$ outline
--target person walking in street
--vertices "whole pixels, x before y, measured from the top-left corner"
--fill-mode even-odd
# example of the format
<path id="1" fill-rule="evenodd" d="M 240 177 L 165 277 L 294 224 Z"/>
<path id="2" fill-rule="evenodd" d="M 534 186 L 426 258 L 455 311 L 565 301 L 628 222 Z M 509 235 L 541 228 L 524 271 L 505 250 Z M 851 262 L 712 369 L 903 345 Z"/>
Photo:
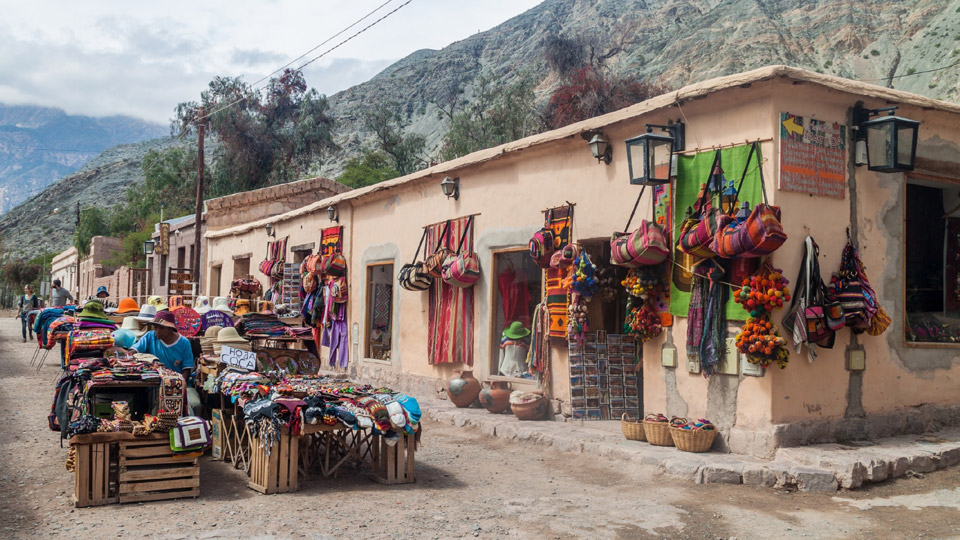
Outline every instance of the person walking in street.
<path id="1" fill-rule="evenodd" d="M 32 286 L 28 284 L 24 286 L 24 293 L 19 300 L 17 317 L 21 319 L 22 327 L 22 334 L 23 342 L 27 342 L 28 334 L 31 341 L 33 340 L 32 326 L 30 323 L 29 313 L 33 310 L 39 309 L 40 305 L 40 300 L 34 293 Z"/>
<path id="2" fill-rule="evenodd" d="M 54 279 L 51 294 L 51 306 L 56 307 L 61 307 L 67 305 L 68 300 L 73 301 L 74 299 L 71 293 L 61 286 L 61 281 L 58 279 Z"/>

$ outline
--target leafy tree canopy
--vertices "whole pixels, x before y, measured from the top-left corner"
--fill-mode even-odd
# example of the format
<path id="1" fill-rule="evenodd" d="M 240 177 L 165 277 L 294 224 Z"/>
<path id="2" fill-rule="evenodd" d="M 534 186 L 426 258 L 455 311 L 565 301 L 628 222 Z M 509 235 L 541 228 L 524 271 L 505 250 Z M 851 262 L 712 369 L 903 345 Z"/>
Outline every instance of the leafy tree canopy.
<path id="1" fill-rule="evenodd" d="M 366 127 L 374 133 L 379 150 L 388 157 L 394 170 L 401 176 L 420 170 L 429 164 L 429 159 L 426 154 L 426 139 L 423 135 L 407 132 L 400 111 L 399 104 L 393 102 L 381 104 L 367 111 L 364 118 Z"/>
<path id="2" fill-rule="evenodd" d="M 337 178 L 338 182 L 353 188 L 369 186 L 399 176 L 397 170 L 393 168 L 393 161 L 387 154 L 381 151 L 368 151 L 360 157 L 351 158 L 346 164 L 343 173 Z"/>

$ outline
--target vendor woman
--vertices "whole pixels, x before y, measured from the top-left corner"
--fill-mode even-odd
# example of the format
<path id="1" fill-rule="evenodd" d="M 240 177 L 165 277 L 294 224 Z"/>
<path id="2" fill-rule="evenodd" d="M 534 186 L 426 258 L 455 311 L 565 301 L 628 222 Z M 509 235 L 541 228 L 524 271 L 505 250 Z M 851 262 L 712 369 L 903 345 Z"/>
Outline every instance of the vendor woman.
<path id="1" fill-rule="evenodd" d="M 174 314 L 169 311 L 161 311 L 156 314 L 155 319 L 145 324 L 151 329 L 138 339 L 132 348 L 140 353 L 150 354 L 157 357 L 162 364 L 169 369 L 183 374 L 184 380 L 189 380 L 191 372 L 195 365 L 192 349 L 190 342 L 179 334 L 176 325 Z M 199 395 L 194 388 L 188 386 L 187 395 L 190 408 L 198 407 L 200 403 Z"/>

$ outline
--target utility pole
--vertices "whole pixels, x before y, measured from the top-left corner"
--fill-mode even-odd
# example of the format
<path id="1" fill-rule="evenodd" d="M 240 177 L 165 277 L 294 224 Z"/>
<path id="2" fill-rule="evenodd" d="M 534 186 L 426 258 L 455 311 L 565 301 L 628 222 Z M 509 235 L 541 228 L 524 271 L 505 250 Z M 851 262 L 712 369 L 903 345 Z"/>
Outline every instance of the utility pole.
<path id="1" fill-rule="evenodd" d="M 76 264 L 76 270 L 75 274 L 76 278 L 76 295 L 75 299 L 76 303 L 80 303 L 80 250 L 75 246 L 77 259 Z M 79 231 L 81 211 L 80 206 L 80 201 L 77 201 L 76 208 L 76 230 Z"/>
<path id="2" fill-rule="evenodd" d="M 198 160 L 195 223 L 195 238 L 194 259 L 192 262 L 194 282 L 196 283 L 195 295 L 199 295 L 201 286 L 200 281 L 201 241 L 201 222 L 203 206 L 204 180 L 204 151 L 205 111 L 201 107 L 198 112 L 197 128 L 198 130 Z"/>

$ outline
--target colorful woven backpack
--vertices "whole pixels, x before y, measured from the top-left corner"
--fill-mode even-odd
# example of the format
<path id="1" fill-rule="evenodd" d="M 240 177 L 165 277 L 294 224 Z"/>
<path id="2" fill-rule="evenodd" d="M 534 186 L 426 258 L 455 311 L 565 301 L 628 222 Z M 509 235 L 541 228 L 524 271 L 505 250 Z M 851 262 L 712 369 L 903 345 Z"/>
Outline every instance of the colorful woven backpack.
<path id="1" fill-rule="evenodd" d="M 611 255 L 611 262 L 616 265 L 632 268 L 659 264 L 669 256 L 669 248 L 663 227 L 656 223 L 648 220 L 641 220 L 640 228 L 631 233 L 614 233 L 610 241 Z M 646 185 L 641 190 L 625 229 L 628 230 L 644 192 Z"/>
<path id="2" fill-rule="evenodd" d="M 404 264 L 401 268 L 398 274 L 398 281 L 401 288 L 411 291 L 423 291 L 429 289 L 433 282 L 434 278 L 426 272 L 425 266 L 425 262 L 417 262 L 422 247 L 425 241 L 427 233 L 425 228 L 423 233 L 412 263 Z"/>
<path id="3" fill-rule="evenodd" d="M 543 227 L 533 235 L 528 244 L 529 253 L 539 267 L 545 269 L 550 267 L 551 259 L 557 248 L 556 243 L 556 238 L 553 230 L 548 227 Z M 546 219 L 548 223 L 552 221 L 553 213 L 552 208 L 548 213 Z"/>
<path id="4" fill-rule="evenodd" d="M 453 253 L 445 244 L 450 226 L 450 222 L 448 219 L 439 237 L 434 252 L 425 259 L 424 264 L 424 271 L 433 278 L 442 278 L 442 273 L 443 265 L 447 258 Z"/>
<path id="5" fill-rule="evenodd" d="M 320 273 L 324 275 L 337 276 L 341 276 L 346 273 L 347 263 L 345 257 L 340 253 L 333 253 L 323 257 L 320 264 Z"/>
<path id="6" fill-rule="evenodd" d="M 473 286 L 479 280 L 480 272 L 480 266 L 479 259 L 476 253 L 472 251 L 464 253 L 462 251 L 463 245 L 474 218 L 470 216 L 464 228 L 458 247 L 457 253 L 446 260 L 443 266 L 442 275 L 443 282 L 450 285 L 462 288 Z"/>

